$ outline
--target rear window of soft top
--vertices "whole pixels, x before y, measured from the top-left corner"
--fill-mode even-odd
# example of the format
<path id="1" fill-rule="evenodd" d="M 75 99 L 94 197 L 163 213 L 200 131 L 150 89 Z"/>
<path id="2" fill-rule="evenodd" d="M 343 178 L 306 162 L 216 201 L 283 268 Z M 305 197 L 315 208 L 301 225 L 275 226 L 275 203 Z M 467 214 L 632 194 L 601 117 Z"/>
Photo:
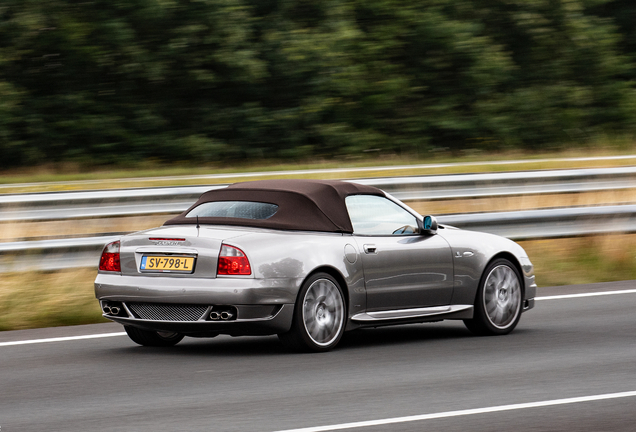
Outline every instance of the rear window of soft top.
<path id="1" fill-rule="evenodd" d="M 278 205 L 269 203 L 244 201 L 216 201 L 203 203 L 190 211 L 185 217 L 207 217 L 230 218 L 261 220 L 267 219 L 273 216 L 278 211 Z"/>

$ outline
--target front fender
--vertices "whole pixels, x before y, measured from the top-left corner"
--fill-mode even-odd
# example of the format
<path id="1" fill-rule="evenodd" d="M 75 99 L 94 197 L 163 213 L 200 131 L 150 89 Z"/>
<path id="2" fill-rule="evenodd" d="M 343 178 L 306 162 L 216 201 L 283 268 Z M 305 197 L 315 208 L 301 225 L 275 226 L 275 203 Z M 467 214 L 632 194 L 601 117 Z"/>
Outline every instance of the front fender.
<path id="1" fill-rule="evenodd" d="M 452 304 L 473 304 L 482 275 L 487 265 L 494 259 L 501 257 L 509 259 L 520 271 L 524 285 L 525 299 L 534 298 L 536 291 L 536 286 L 534 279 L 533 267 L 524 249 L 516 243 L 506 238 L 491 234 L 450 228 L 446 228 L 438 230 L 438 235 L 442 235 L 450 245 L 453 257 L 454 271 L 454 288 L 452 300 Z"/>

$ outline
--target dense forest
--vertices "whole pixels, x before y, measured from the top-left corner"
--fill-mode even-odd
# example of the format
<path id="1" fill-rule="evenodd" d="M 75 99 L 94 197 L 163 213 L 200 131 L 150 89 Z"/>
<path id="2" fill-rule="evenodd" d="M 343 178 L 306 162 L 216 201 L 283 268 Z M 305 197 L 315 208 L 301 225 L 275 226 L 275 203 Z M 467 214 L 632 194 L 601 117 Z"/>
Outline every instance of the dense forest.
<path id="1" fill-rule="evenodd" d="M 60 161 L 105 164 L 144 160 L 208 162 L 260 158 L 297 158 L 328 157 L 372 151 L 423 156 L 434 149 L 536 149 L 593 142 L 601 137 L 634 137 L 636 132 L 636 2 L 629 0 L 240 0 L 1 0 L 0 15 L 0 168 Z"/>

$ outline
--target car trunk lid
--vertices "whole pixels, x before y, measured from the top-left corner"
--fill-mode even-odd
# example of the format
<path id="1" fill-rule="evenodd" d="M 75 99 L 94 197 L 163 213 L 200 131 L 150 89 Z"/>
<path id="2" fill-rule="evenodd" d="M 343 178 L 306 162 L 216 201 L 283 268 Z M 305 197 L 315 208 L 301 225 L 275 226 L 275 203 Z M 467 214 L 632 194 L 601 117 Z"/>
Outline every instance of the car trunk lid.
<path id="1" fill-rule="evenodd" d="M 122 274 L 132 276 L 138 275 L 151 276 L 214 278 L 216 274 L 219 254 L 224 241 L 241 236 L 245 234 L 239 230 L 204 227 L 198 228 L 194 226 L 163 227 L 140 232 L 122 237 L 120 254 L 121 268 Z"/>

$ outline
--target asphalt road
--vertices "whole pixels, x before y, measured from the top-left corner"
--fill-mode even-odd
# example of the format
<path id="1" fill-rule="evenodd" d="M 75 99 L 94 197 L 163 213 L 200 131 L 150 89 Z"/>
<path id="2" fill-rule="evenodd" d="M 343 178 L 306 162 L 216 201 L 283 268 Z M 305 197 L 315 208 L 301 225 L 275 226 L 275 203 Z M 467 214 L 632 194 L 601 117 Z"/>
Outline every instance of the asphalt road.
<path id="1" fill-rule="evenodd" d="M 540 300 L 532 311 L 524 315 L 516 331 L 505 337 L 473 337 L 460 322 L 399 326 L 348 333 L 335 351 L 323 354 L 292 354 L 283 350 L 276 337 L 187 339 L 171 349 L 140 348 L 123 335 L 83 339 L 60 340 L 43 343 L 8 344 L 23 341 L 121 332 L 122 327 L 114 324 L 8 332 L 0 333 L 0 432 L 27 431 L 241 431 L 274 432 L 286 430 L 338 425 L 336 430 L 375 432 L 384 431 L 636 431 L 636 292 L 611 295 Z M 540 290 L 539 296 L 636 289 L 636 281 Z M 368 421 L 363 427 L 350 427 L 346 423 Z M 545 406 L 528 405 L 539 401 Z"/>

